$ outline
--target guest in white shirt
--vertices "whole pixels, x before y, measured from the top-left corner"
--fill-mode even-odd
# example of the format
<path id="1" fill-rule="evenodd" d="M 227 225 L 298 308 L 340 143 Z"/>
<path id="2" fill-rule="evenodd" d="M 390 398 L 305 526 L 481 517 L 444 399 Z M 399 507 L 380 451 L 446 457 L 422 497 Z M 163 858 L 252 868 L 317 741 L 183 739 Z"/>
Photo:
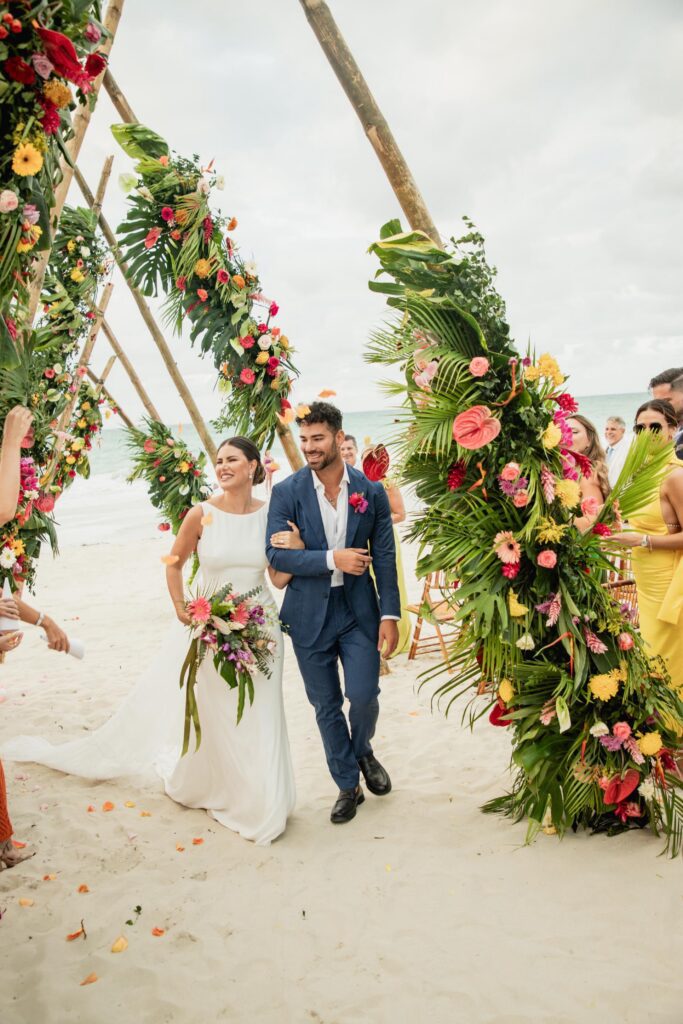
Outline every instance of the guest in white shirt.
<path id="1" fill-rule="evenodd" d="M 631 442 L 631 436 L 626 434 L 626 425 L 624 419 L 618 416 L 614 416 L 607 419 L 605 429 L 605 437 L 606 445 L 605 449 L 609 480 L 611 487 L 614 487 L 623 467 Z"/>
<path id="2" fill-rule="evenodd" d="M 341 457 L 346 464 L 356 468 L 361 468 L 357 466 L 358 461 L 358 448 L 356 439 L 353 435 L 345 434 L 344 439 L 340 447 Z"/>

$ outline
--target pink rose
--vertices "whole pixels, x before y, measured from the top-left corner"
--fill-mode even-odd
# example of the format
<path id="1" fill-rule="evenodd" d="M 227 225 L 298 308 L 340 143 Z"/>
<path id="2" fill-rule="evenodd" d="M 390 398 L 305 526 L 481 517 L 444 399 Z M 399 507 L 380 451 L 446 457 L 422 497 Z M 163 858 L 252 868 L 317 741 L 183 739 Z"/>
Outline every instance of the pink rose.
<path id="1" fill-rule="evenodd" d="M 18 197 L 16 193 L 8 188 L 0 192 L 0 213 L 6 213 L 14 211 L 18 205 Z"/>
<path id="2" fill-rule="evenodd" d="M 488 360 L 484 357 L 476 357 L 471 360 L 469 367 L 470 373 L 475 377 L 483 377 L 488 372 L 490 364 Z"/>
<path id="3" fill-rule="evenodd" d="M 520 508 L 524 508 L 528 503 L 530 499 L 527 490 L 520 490 L 514 495 L 513 499 L 513 503 L 515 507 Z"/>
<path id="4" fill-rule="evenodd" d="M 253 384 L 255 380 L 255 372 L 250 368 L 246 367 L 241 370 L 240 377 L 241 382 L 247 385 Z"/>
<path id="5" fill-rule="evenodd" d="M 51 74 L 54 70 L 54 66 L 44 53 L 34 53 L 31 57 L 31 62 L 38 75 L 44 79 L 48 79 Z"/>
<path id="6" fill-rule="evenodd" d="M 500 478 L 506 481 L 515 481 L 521 472 L 521 467 L 515 462 L 509 462 L 504 467 L 500 474 L 499 473 Z"/>
<path id="7" fill-rule="evenodd" d="M 557 563 L 557 557 L 556 552 L 551 549 L 545 549 L 540 551 L 537 558 L 537 564 L 541 567 L 549 569 L 553 569 Z"/>
<path id="8" fill-rule="evenodd" d="M 85 30 L 84 35 L 90 42 L 97 43 L 101 37 L 101 30 L 93 22 L 89 22 Z"/>
<path id="9" fill-rule="evenodd" d="M 475 450 L 488 444 L 496 438 L 501 430 L 501 424 L 499 420 L 492 416 L 489 409 L 485 406 L 478 405 L 470 408 L 457 416 L 454 421 L 452 431 L 454 440 L 462 447 L 471 450 Z"/>
<path id="10" fill-rule="evenodd" d="M 633 648 L 634 644 L 634 640 L 631 634 L 625 632 L 621 632 L 618 637 L 618 645 L 621 651 L 627 651 Z"/>
<path id="11" fill-rule="evenodd" d="M 625 722 L 619 722 L 614 724 L 612 731 L 614 736 L 623 742 L 625 740 L 630 736 L 632 731 L 630 725 Z"/>
<path id="12" fill-rule="evenodd" d="M 230 276 L 228 272 L 224 268 L 220 268 L 217 273 L 217 280 L 219 284 L 226 284 L 230 281 Z"/>
<path id="13" fill-rule="evenodd" d="M 600 507 L 600 505 L 596 497 L 592 496 L 585 499 L 581 502 L 581 511 L 583 515 L 590 518 L 597 515 Z"/>
<path id="14" fill-rule="evenodd" d="M 146 453 L 153 453 L 156 449 L 156 444 L 152 438 L 148 438 L 144 441 L 143 448 Z"/>

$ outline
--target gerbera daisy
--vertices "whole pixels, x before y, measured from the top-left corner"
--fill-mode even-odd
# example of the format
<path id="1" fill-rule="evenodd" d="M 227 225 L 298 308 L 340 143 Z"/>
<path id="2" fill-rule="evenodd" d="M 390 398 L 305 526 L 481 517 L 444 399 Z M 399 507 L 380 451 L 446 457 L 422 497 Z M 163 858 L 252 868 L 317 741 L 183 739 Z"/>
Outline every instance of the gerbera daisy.
<path id="1" fill-rule="evenodd" d="M 512 531 L 501 531 L 494 537 L 493 548 L 498 558 L 505 564 L 512 564 L 520 561 L 521 551 L 520 545 L 515 539 Z"/>
<path id="2" fill-rule="evenodd" d="M 43 165 L 43 158 L 40 152 L 30 143 L 23 143 L 16 148 L 13 158 L 12 165 L 13 172 L 21 176 L 32 176 L 38 173 L 41 169 Z"/>

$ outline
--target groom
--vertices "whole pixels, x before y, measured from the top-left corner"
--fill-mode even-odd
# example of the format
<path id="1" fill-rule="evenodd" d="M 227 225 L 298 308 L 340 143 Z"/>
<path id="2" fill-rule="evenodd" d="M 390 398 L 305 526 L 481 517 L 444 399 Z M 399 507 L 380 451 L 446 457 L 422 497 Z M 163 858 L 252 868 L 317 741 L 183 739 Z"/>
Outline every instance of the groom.
<path id="1" fill-rule="evenodd" d="M 365 798 L 359 783 L 359 768 L 371 793 L 384 796 L 391 790 L 391 778 L 373 754 L 371 743 L 378 717 L 380 651 L 387 658 L 397 648 L 400 605 L 391 514 L 385 489 L 343 462 L 340 449 L 345 437 L 340 410 L 326 402 L 314 402 L 305 416 L 298 418 L 301 449 L 308 465 L 273 488 L 268 516 L 267 557 L 276 570 L 293 574 L 281 610 L 281 620 L 289 632 L 310 703 L 314 706 L 330 772 L 340 791 L 330 816 L 333 824 L 350 821 Z M 292 522 L 298 526 L 306 550 L 288 550 Z M 343 667 L 345 695 L 350 702 L 348 725 L 344 714 L 338 660 Z M 376 587 L 368 570 L 373 565 Z"/>

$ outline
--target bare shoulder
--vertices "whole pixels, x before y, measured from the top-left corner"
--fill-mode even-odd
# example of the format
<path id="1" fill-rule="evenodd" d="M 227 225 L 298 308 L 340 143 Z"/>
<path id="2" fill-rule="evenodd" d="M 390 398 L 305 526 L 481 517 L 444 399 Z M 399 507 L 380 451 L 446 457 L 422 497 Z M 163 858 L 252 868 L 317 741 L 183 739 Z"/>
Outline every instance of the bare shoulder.
<path id="1" fill-rule="evenodd" d="M 683 465 L 674 467 L 668 475 L 662 487 L 663 493 L 677 494 L 678 496 L 683 495 Z"/>

